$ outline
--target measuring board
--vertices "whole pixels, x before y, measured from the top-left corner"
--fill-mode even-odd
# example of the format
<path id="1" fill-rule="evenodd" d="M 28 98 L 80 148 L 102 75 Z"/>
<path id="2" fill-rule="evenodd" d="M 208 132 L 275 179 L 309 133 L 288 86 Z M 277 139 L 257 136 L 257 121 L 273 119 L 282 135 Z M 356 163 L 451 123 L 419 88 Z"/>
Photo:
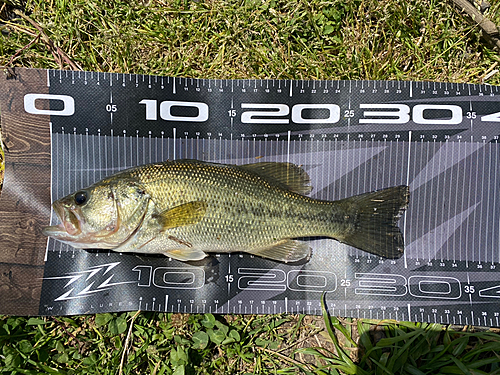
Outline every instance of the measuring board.
<path id="1" fill-rule="evenodd" d="M 25 91 L 16 98 L 31 118 L 44 118 L 50 131 L 50 200 L 56 200 L 122 169 L 146 163 L 185 158 L 232 164 L 276 161 L 300 164 L 311 177 L 313 198 L 335 200 L 396 185 L 410 186 L 410 205 L 398 223 L 405 238 L 405 253 L 399 260 L 384 259 L 326 238 L 310 238 L 311 260 L 288 265 L 245 254 L 214 254 L 199 262 L 184 263 L 161 256 L 78 250 L 57 241 L 44 239 L 44 269 L 38 314 L 55 315 L 135 310 L 190 313 L 253 314 L 296 313 L 321 314 L 320 296 L 325 292 L 329 314 L 359 318 L 386 319 L 492 326 L 500 326 L 500 146 L 500 89 L 496 86 L 425 82 L 351 81 L 222 80 L 193 79 L 108 73 L 38 70 L 37 91 Z M 57 217 L 45 210 L 52 224 L 57 224 Z M 23 86 L 22 75 L 30 72 L 22 70 L 16 84 Z"/>

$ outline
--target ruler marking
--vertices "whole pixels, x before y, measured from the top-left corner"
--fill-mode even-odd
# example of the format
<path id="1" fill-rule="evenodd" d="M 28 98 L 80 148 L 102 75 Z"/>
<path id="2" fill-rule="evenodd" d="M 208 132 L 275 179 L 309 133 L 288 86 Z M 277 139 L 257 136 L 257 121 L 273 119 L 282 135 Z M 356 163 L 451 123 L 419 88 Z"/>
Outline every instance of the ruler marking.
<path id="1" fill-rule="evenodd" d="M 473 146 L 472 142 L 472 138 L 471 141 L 466 146 L 470 148 L 470 152 L 468 153 L 470 161 L 468 170 L 469 176 L 470 178 L 472 175 L 472 157 L 473 159 L 472 150 Z M 469 250 L 468 252 L 469 244 L 469 230 L 465 229 L 465 233 L 466 239 L 465 241 L 466 245 L 466 254 L 465 252 L 466 260 L 466 266 L 468 269 L 469 257 Z M 471 200 L 472 185 L 472 181 L 469 179 L 467 203 L 468 206 L 470 206 Z M 466 219 L 469 224 L 470 221 L 470 216 L 469 214 L 466 218 Z M 472 261 L 474 261 L 474 254 L 472 254 Z M 465 185 L 465 177 L 464 179 L 464 187 Z M 464 207 L 462 207 L 463 211 Z"/>
<path id="2" fill-rule="evenodd" d="M 427 184 L 421 184 L 424 177 L 422 174 L 418 174 L 419 179 L 418 183 L 421 191 L 422 190 L 421 185 L 425 185 L 423 189 L 425 194 L 419 194 L 417 201 L 417 212 L 422 212 L 421 201 L 424 200 L 423 208 L 425 205 L 425 198 L 426 188 Z M 421 137 L 420 142 L 415 143 L 417 151 L 417 147 L 420 155 L 419 162 L 419 170 L 422 170 L 424 163 L 424 139 Z M 419 227 L 416 232 L 417 232 L 419 236 L 423 236 L 425 231 L 425 227 L 423 225 L 419 225 Z M 417 257 L 418 258 L 425 259 L 424 251 L 423 247 Z"/>
<path id="3" fill-rule="evenodd" d="M 483 145 L 478 151 L 478 155 L 480 150 L 482 153 L 482 158 L 481 181 L 481 194 L 480 203 L 484 202 L 484 185 L 485 165 L 485 161 L 486 157 L 484 151 L 486 146 L 483 141 Z M 478 246 L 480 251 L 478 256 L 480 265 L 483 260 L 481 256 L 482 242 L 482 237 L 484 236 L 478 235 Z M 487 222 L 485 223 L 483 219 L 484 219 L 484 213 L 485 209 L 481 209 L 480 214 L 480 223 L 484 223 L 486 224 L 485 227 L 485 233 L 487 233 Z M 487 253 L 488 252 L 484 251 L 484 262 L 487 262 Z M 480 204 L 480 208 L 484 206 L 483 204 Z M 480 230 L 481 233 L 481 227 Z"/>
<path id="4" fill-rule="evenodd" d="M 407 168 L 406 185 L 410 187 L 410 179 L 411 147 L 412 131 L 409 131 L 408 135 L 409 139 L 408 144 L 408 149 Z M 403 232 L 403 237 L 405 241 L 408 241 L 406 232 L 407 226 L 406 224 L 407 220 L 407 215 L 406 210 L 404 215 Z M 405 251 L 404 254 L 404 266 L 406 270 L 408 268 L 407 259 L 407 251 Z"/>
<path id="5" fill-rule="evenodd" d="M 499 213 L 500 211 L 500 207 L 497 208 L 497 204 L 500 203 L 500 199 L 498 200 L 497 201 L 498 189 L 497 187 L 495 190 L 494 188 L 494 205 L 493 203 L 494 214 L 496 211 L 496 219 L 493 220 L 493 223 L 498 222 L 498 245 L 497 243 L 498 255 L 497 262 L 499 262 L 500 264 L 500 217 Z M 498 140 L 497 140 L 495 144 L 496 156 L 495 160 L 497 161 L 495 171 L 495 184 L 494 186 L 498 187 L 500 183 L 498 180 L 498 173 L 499 167 L 498 160 L 500 160 Z M 492 248 L 492 254 L 493 252 L 495 247 L 493 245 Z"/>
<path id="6" fill-rule="evenodd" d="M 176 139 L 176 128 L 174 128 L 172 129 L 173 133 L 173 160 L 176 160 L 176 142 L 177 144 Z"/>
<path id="7" fill-rule="evenodd" d="M 90 185 L 89 183 L 90 177 L 89 179 L 90 171 L 90 158 L 89 151 L 90 149 L 89 144 L 89 140 L 88 129 L 86 129 L 86 138 L 85 136 L 86 144 L 86 161 L 87 165 L 86 172 L 86 177 L 85 184 L 81 187 L 84 187 Z"/>
<path id="8" fill-rule="evenodd" d="M 92 159 L 93 163 L 93 167 L 92 171 L 93 171 L 92 183 L 96 182 L 96 158 L 97 158 L 99 162 L 101 160 L 100 155 L 100 143 L 98 143 L 98 154 L 96 154 L 95 147 L 96 142 L 100 142 L 100 136 L 96 136 L 92 135 L 94 136 L 91 136 L 92 142 L 92 151 L 93 149 L 92 155 L 93 155 Z M 98 168 L 99 172 L 101 170 L 101 166 L 99 164 Z"/>
<path id="9" fill-rule="evenodd" d="M 51 163 L 50 178 L 51 179 L 50 190 L 51 204 L 54 200 L 53 191 L 54 166 L 54 163 Z M 49 122 L 50 132 L 50 139 L 51 155 L 58 155 L 58 153 L 54 154 L 54 144 L 52 126 L 52 122 Z M 47 262 L 48 257 L 49 245 L 50 238 L 48 237 L 47 237 L 45 254 L 44 257 L 44 262 Z M 53 224 L 53 209 L 51 208 L 50 213 L 50 217 L 49 222 L 52 226 Z M 58 163 L 58 158 L 56 158 L 56 169 L 57 169 Z M 58 144 L 56 142 L 55 148 L 57 149 L 58 148 Z M 56 184 L 56 192 L 58 188 L 59 184 Z M 47 70 L 47 75 L 49 74 Z M 56 171 L 55 173 L 57 174 L 57 170 Z"/>
<path id="10" fill-rule="evenodd" d="M 363 178 L 363 192 L 373 191 L 372 181 L 373 171 L 373 153 L 374 149 L 373 144 L 373 139 L 370 147 L 368 144 L 368 140 L 366 140 L 364 149 Z M 358 157 L 358 164 L 360 167 L 362 162 L 361 157 L 361 146 L 358 153 L 357 151 Z M 357 194 L 361 194 L 360 178 L 358 178 L 358 183 Z M 369 160 L 370 170 L 369 175 L 367 176 L 368 162 Z M 368 158 L 368 148 L 371 152 L 371 158 Z M 378 183 L 374 184 L 378 187 Z M 361 139 L 360 141 L 360 147 L 361 145 Z M 368 182 L 368 188 L 367 185 L 367 180 Z"/>
<path id="11" fill-rule="evenodd" d="M 287 163 L 291 162 L 290 161 L 290 154 L 291 138 L 291 132 L 292 131 L 288 130 L 287 135 Z"/>
<path id="12" fill-rule="evenodd" d="M 422 147 L 426 149 L 425 163 L 420 164 L 423 165 L 421 166 L 425 165 L 425 177 L 423 205 L 423 211 L 427 205 L 426 200 L 428 195 L 427 188 L 429 184 L 428 174 L 430 161 L 429 160 L 429 156 L 430 142 L 423 142 L 422 140 Z M 430 246 L 427 246 L 428 259 L 429 263 L 431 259 L 431 251 Z M 422 234 L 424 234 L 426 230 L 424 223 L 422 226 L 423 231 Z M 422 258 L 424 258 L 424 249 L 422 252 Z M 430 215 L 426 215 L 430 218 L 432 216 Z M 424 153 L 422 149 L 422 156 L 423 154 Z M 431 188 L 431 193 L 429 194 L 432 194 L 432 190 Z M 419 212 L 423 212 L 421 211 L 419 210 Z M 430 227 L 429 225 L 429 229 L 430 231 Z M 435 243 L 434 246 L 436 245 Z"/>
<path id="13" fill-rule="evenodd" d="M 337 175 L 337 170 L 341 171 L 340 170 L 336 161 L 337 157 L 337 143 L 338 139 L 337 136 L 334 140 L 334 151 L 333 155 L 335 155 L 334 167 L 335 168 L 330 168 L 331 171 L 333 169 L 333 182 L 335 186 L 336 185 L 338 180 Z M 336 200 L 339 194 L 338 193 L 338 189 L 334 188 L 336 187 L 334 186 L 333 190 L 332 199 L 335 200 Z"/>
<path id="14" fill-rule="evenodd" d="M 225 138 L 223 143 L 224 145 L 224 157 L 223 162 L 227 164 L 228 163 L 228 159 L 227 144 L 227 139 Z M 222 137 L 220 137 L 221 143 L 221 150 L 222 148 Z"/>
<path id="15" fill-rule="evenodd" d="M 151 138 L 151 131 L 149 131 L 148 138 L 148 149 L 149 153 L 148 156 L 149 158 L 148 163 L 151 163 L 152 161 L 152 148 L 151 143 L 152 145 Z M 144 137 L 143 139 L 145 139 Z M 194 149 L 193 147 L 192 149 Z"/>
<path id="16" fill-rule="evenodd" d="M 461 209 L 460 218 L 462 223 L 463 223 L 464 207 L 465 184 L 465 176 L 464 176 L 460 179 L 462 180 L 461 201 Z M 465 158 L 464 163 L 464 168 L 458 170 L 458 173 L 462 172 L 463 174 L 467 167 L 467 159 L 469 158 Z M 460 228 L 460 232 L 459 243 L 462 241 L 463 227 L 461 224 Z M 460 149 L 462 144 L 459 139 L 459 154 L 461 154 Z M 460 251 L 459 258 L 460 261 L 462 261 L 462 251 Z M 466 263 L 466 267 L 468 267 L 468 263 Z M 464 145 L 464 149 L 465 147 L 467 145 Z"/>
<path id="17" fill-rule="evenodd" d="M 139 132 L 137 129 L 136 134 L 136 157 L 138 164 L 138 165 L 145 164 L 146 162 L 145 157 L 146 153 L 145 146 L 145 139 L 143 136 L 139 137 Z"/>
<path id="18" fill-rule="evenodd" d="M 115 141 L 113 133 L 113 129 L 110 129 L 110 133 L 111 133 L 110 137 L 111 151 L 111 161 L 110 172 L 114 170 L 114 141 Z"/>
<path id="19" fill-rule="evenodd" d="M 326 197 L 327 200 L 332 198 L 330 196 L 330 192 L 331 178 L 330 180 L 331 175 L 330 170 L 331 172 L 331 161 L 332 157 L 331 150 L 331 139 L 329 139 L 328 142 L 328 149 L 327 156 L 328 154 L 327 161 L 327 174 L 326 172 L 327 178 Z"/>
<path id="20" fill-rule="evenodd" d="M 386 162 L 387 162 L 386 157 L 387 153 L 389 153 L 389 158 L 390 156 L 390 148 L 388 151 L 387 147 L 387 143 L 385 137 L 384 139 L 384 144 L 382 148 L 383 149 L 382 172 L 382 176 L 383 180 L 386 180 L 386 168 L 385 170 Z M 377 143 L 377 147 L 380 148 L 380 141 L 378 138 Z M 391 181 L 387 181 L 388 184 L 390 184 L 390 182 Z M 389 166 L 391 165 L 390 163 Z M 389 179 L 390 180 L 390 176 Z"/>
<path id="21" fill-rule="evenodd" d="M 73 178 L 74 187 L 72 190 L 70 187 L 70 191 L 74 191 L 78 189 L 78 185 L 77 180 L 79 176 L 77 165 L 76 166 L 77 160 L 77 151 L 76 134 L 76 130 L 73 130 L 73 158 L 72 163 L 73 161 L 73 167 L 75 172 Z M 69 173 L 71 170 L 68 171 L 68 175 L 69 177 Z M 71 146 L 71 143 L 68 144 Z"/>
<path id="22" fill-rule="evenodd" d="M 478 187 L 478 178 L 479 172 L 478 174 L 479 160 L 479 155 L 480 147 L 476 152 L 476 161 L 474 170 L 475 176 L 474 197 L 474 201 L 478 200 L 477 199 L 476 195 L 479 190 Z M 476 225 L 472 225 L 472 248 L 475 248 L 476 236 Z M 478 247 L 478 258 L 479 264 L 481 261 L 481 249 L 482 248 Z M 476 223 L 477 211 L 477 209 L 474 209 L 474 214 L 473 212 L 474 217 L 473 222 Z M 475 257 L 477 253 L 473 251 L 472 254 L 472 261 L 474 262 L 476 261 Z M 469 204 L 470 206 L 470 202 L 469 200 Z"/>
<path id="23" fill-rule="evenodd" d="M 219 148 L 219 153 L 218 160 L 222 160 L 222 140 L 220 136 L 219 137 L 219 145 L 218 150 Z M 216 147 L 216 144 L 215 145 Z"/>
<path id="24" fill-rule="evenodd" d="M 59 164 L 59 159 L 60 158 L 56 157 L 56 178 L 59 178 L 60 171 L 62 176 L 62 181 L 66 181 L 65 177 L 66 167 L 65 162 L 61 161 L 61 164 Z M 57 143 L 58 149 L 61 142 L 62 149 L 62 153 L 63 157 L 62 160 L 66 160 L 65 155 L 65 139 L 64 128 L 63 126 L 61 135 L 55 138 L 59 140 Z M 62 251 L 63 243 L 58 241 L 56 241 L 56 245 L 54 245 L 54 251 L 58 251 L 56 249 L 57 243 L 59 242 L 59 254 Z M 52 200 L 59 198 L 59 194 L 60 184 L 56 183 L 56 187 L 57 197 L 51 197 Z M 65 192 L 64 185 L 61 189 L 64 194 L 64 190 Z M 52 206 L 50 210 L 53 210 Z"/>
<path id="25" fill-rule="evenodd" d="M 378 184 L 376 182 L 375 189 L 373 187 L 373 176 L 374 154 L 373 139 L 372 142 L 371 147 L 368 147 L 368 140 L 366 146 L 364 150 L 365 155 L 364 170 L 363 192 L 367 192 L 368 190 L 372 191 L 378 188 Z M 361 152 L 358 152 L 358 165 L 361 165 Z M 370 166 L 369 176 L 367 178 L 367 167 L 368 161 Z M 361 253 L 356 248 L 355 254 L 358 259 Z M 360 194 L 359 187 L 359 177 L 358 179 L 358 190 L 357 194 Z M 371 259 L 372 255 L 369 253 L 367 258 Z M 368 188 L 366 184 L 367 181 L 369 181 Z M 370 152 L 370 157 L 368 156 L 368 152 Z M 355 194 L 351 194 L 351 196 Z"/>
<path id="26" fill-rule="evenodd" d="M 103 156 L 102 158 L 103 151 L 101 145 L 101 136 L 100 129 L 98 129 L 97 141 L 98 143 L 98 154 L 97 152 L 98 158 L 99 177 L 99 180 L 103 179 L 102 178 L 102 173 L 103 169 L 102 162 Z M 94 174 L 94 180 L 96 180 L 96 176 Z"/>
<path id="27" fill-rule="evenodd" d="M 322 138 L 321 144 L 322 146 L 321 156 L 322 160 L 321 161 L 322 165 L 326 165 L 328 156 L 327 156 L 325 148 L 325 138 Z M 327 189 L 325 189 L 325 173 L 321 173 L 321 191 L 322 191 L 320 199 L 327 199 L 327 196 L 325 196 Z M 327 173 L 329 172 L 328 170 Z"/>
<path id="28" fill-rule="evenodd" d="M 449 187 L 449 197 L 455 196 L 455 203 L 454 207 L 455 209 L 454 220 L 453 218 L 455 231 L 456 234 L 456 214 L 458 202 L 458 194 L 452 194 L 452 185 L 450 182 Z M 455 152 L 455 148 L 456 142 L 452 141 L 451 146 L 452 150 L 451 155 L 450 180 L 452 182 L 454 162 L 453 160 Z M 448 233 L 450 233 L 451 211 L 451 203 L 448 206 L 448 223 L 447 225 Z M 449 260 L 449 247 L 451 242 L 451 238 L 454 238 L 453 244 L 455 241 L 456 235 L 452 235 L 448 240 L 447 247 L 447 255 Z M 456 263 L 456 248 L 457 247 L 453 246 L 453 262 Z M 456 189 L 458 189 L 458 178 L 455 178 L 456 184 Z M 458 164 L 457 167 L 458 169 Z"/>
<path id="29" fill-rule="evenodd" d="M 488 191 L 487 196 L 490 197 L 491 195 L 491 170 L 492 158 L 492 154 L 491 147 L 492 149 L 492 144 L 490 141 L 488 147 L 489 147 L 488 154 L 489 159 L 488 168 Z M 495 232 L 494 224 L 492 223 L 490 226 L 490 221 L 489 214 L 490 210 L 488 206 L 486 217 L 486 226 L 487 228 L 491 226 L 492 236 L 493 237 Z M 496 190 L 493 196 L 493 210 L 496 206 L 496 201 L 495 203 L 496 194 Z M 489 237 L 487 236 L 486 240 L 485 251 L 487 251 L 488 247 L 488 241 Z M 491 256 L 491 262 L 493 265 L 494 261 L 494 255 L 492 251 Z M 494 245 L 493 247 L 493 239 L 492 239 L 491 243 L 491 247 L 493 251 Z M 497 190 L 499 189 L 494 189 Z"/>
<path id="30" fill-rule="evenodd" d="M 343 182 L 342 180 L 343 180 L 342 176 L 344 176 L 344 171 L 343 171 L 345 167 L 344 166 L 344 160 L 343 162 L 344 153 L 342 152 L 340 152 L 340 165 L 342 169 L 342 173 L 343 172 L 340 179 L 339 180 L 340 185 L 339 194 L 339 198 L 342 195 L 344 190 L 343 190 L 342 186 Z"/>
<path id="31" fill-rule="evenodd" d="M 440 185 L 440 177 L 442 173 L 441 164 L 441 158 L 443 154 L 443 150 L 444 144 L 439 140 L 439 145 L 438 152 L 439 156 L 437 162 L 438 165 L 437 170 L 439 171 L 437 174 L 436 193 L 436 197 L 439 197 Z M 443 212 L 445 210 L 440 208 L 435 210 L 434 224 L 434 228 L 438 227 L 439 223 L 438 218 L 438 211 Z M 443 261 L 444 253 L 443 249 L 444 243 L 443 241 L 440 241 L 440 255 L 441 261 Z M 438 242 L 437 229 L 434 233 L 434 243 Z M 433 154 L 435 158 L 436 152 L 435 148 Z M 436 174 L 433 170 L 433 176 Z"/>

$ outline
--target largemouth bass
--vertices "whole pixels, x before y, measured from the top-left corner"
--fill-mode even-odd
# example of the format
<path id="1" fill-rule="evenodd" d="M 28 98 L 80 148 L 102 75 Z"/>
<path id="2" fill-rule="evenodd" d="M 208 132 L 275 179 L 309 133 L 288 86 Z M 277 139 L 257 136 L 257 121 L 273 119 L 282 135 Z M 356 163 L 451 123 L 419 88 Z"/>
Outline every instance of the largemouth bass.
<path id="1" fill-rule="evenodd" d="M 358 249 L 387 258 L 398 258 L 404 252 L 404 239 L 396 223 L 409 203 L 409 190 L 407 186 L 397 186 L 336 201 L 317 200 L 306 196 L 312 189 L 309 176 L 302 168 L 290 163 L 266 162 L 236 166 L 189 160 L 177 160 L 140 166 L 119 172 L 96 183 L 54 202 L 53 207 L 61 221 L 60 225 L 44 227 L 43 233 L 77 248 L 110 249 L 119 252 L 160 253 L 181 261 L 201 260 L 210 252 L 226 253 L 243 252 L 283 262 L 294 262 L 308 257 L 311 253 L 308 242 L 299 239 L 305 237 L 329 237 Z"/>

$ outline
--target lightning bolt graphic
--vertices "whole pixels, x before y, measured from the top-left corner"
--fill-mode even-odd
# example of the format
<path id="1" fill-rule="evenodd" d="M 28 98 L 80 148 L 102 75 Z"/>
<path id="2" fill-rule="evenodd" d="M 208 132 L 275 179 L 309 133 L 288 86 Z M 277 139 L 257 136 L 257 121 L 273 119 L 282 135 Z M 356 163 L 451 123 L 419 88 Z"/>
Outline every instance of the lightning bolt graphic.
<path id="1" fill-rule="evenodd" d="M 138 281 L 129 281 L 112 283 L 111 281 L 115 274 L 111 274 L 106 280 L 94 288 L 95 280 L 75 295 L 71 295 L 75 288 L 72 288 L 53 301 L 61 301 L 82 298 L 90 295 L 108 290 L 114 286 L 132 283 L 136 283 Z M 118 265 L 120 264 L 120 261 L 99 266 L 90 267 L 88 270 L 70 273 L 64 276 L 52 277 L 44 278 L 44 280 L 59 280 L 70 279 L 63 288 L 66 288 L 77 281 L 86 277 L 84 281 L 87 282 L 104 269 L 103 275 L 105 275 Z"/>

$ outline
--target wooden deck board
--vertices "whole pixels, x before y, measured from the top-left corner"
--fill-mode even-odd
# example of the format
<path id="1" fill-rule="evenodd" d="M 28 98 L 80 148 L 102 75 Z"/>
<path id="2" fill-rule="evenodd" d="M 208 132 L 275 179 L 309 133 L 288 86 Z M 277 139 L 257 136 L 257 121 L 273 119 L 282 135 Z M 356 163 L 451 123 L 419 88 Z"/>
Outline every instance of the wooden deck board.
<path id="1" fill-rule="evenodd" d="M 46 70 L 16 69 L 17 77 L 9 80 L 5 75 L 0 75 L 0 104 L 2 132 L 5 148 L 5 177 L 0 202 L 0 314 L 38 315 L 47 238 L 41 234 L 41 228 L 49 223 L 50 217 L 51 152 L 50 117 L 45 115 L 35 115 L 27 113 L 24 109 L 24 94 L 29 93 L 48 93 L 49 89 L 46 84 Z M 49 103 L 40 100 L 40 109 Z"/>

